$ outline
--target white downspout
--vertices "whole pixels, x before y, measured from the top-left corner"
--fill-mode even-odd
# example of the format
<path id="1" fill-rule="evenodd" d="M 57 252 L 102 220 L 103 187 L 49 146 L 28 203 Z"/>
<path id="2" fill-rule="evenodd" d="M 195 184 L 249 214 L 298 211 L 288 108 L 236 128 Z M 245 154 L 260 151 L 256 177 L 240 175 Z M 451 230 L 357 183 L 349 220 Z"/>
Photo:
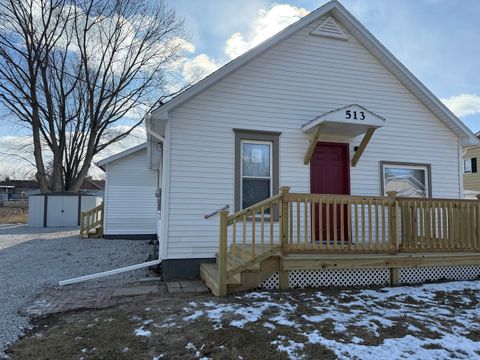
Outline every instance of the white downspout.
<path id="1" fill-rule="evenodd" d="M 107 271 L 79 277 L 61 281 L 59 283 L 60 286 L 76 283 L 98 278 L 130 271 L 139 269 L 156 265 L 160 264 L 161 259 L 155 260 L 139 264 L 127 266 L 127 267 L 120 268 Z"/>
<path id="2" fill-rule="evenodd" d="M 459 171 L 459 186 L 460 198 L 465 198 L 464 181 L 464 158 L 467 149 L 462 146 L 462 143 L 460 139 L 459 141 L 459 146 L 458 144 L 459 150 L 459 167 L 458 165 Z"/>
<path id="3" fill-rule="evenodd" d="M 165 138 L 164 137 L 153 130 L 152 131 L 151 124 L 151 115 L 149 114 L 148 113 L 145 117 L 145 126 L 147 134 L 148 134 L 154 137 L 163 143 L 165 142 Z"/>
<path id="4" fill-rule="evenodd" d="M 157 265 L 161 263 L 160 251 L 160 246 L 159 244 L 158 253 L 158 258 L 155 260 L 143 263 L 128 266 L 120 268 L 97 273 L 92 274 L 70 279 L 59 281 L 58 285 L 62 286 L 76 283 L 98 278 L 135 270 L 152 266 Z M 151 129 L 150 125 L 151 115 L 147 114 L 145 117 L 145 126 L 147 133 L 159 140 L 163 143 L 165 142 L 165 138 Z M 164 162 L 162 160 L 162 168 Z M 163 175 L 163 168 L 162 173 Z"/>

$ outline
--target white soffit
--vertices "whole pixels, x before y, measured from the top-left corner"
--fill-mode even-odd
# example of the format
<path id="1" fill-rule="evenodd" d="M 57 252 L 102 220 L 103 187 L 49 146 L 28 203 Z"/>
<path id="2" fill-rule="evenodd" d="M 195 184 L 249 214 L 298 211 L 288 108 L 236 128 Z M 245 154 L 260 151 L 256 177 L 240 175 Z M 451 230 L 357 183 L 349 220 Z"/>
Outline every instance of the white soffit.
<path id="1" fill-rule="evenodd" d="M 310 132 L 318 126 L 322 124 L 322 132 L 325 133 L 341 135 L 354 137 L 363 134 L 370 128 L 378 129 L 385 124 L 385 119 L 378 115 L 357 104 L 352 104 L 323 114 L 310 121 L 302 126 L 302 131 L 306 133 Z"/>
<path id="2" fill-rule="evenodd" d="M 343 30 L 335 21 L 330 15 L 326 20 L 321 23 L 317 28 L 309 34 L 316 36 L 320 36 L 343 40 L 349 40 L 346 34 Z"/>

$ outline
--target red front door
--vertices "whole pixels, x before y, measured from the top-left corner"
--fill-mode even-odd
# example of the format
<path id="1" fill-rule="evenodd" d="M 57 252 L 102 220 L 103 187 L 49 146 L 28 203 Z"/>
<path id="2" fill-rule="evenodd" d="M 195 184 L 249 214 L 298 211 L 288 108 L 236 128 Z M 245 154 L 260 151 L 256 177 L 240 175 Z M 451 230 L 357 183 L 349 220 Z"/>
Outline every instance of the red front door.
<path id="1" fill-rule="evenodd" d="M 349 153 L 349 144 L 318 142 L 310 162 L 310 188 L 312 193 L 321 194 L 350 194 L 350 176 Z M 328 211 L 330 233 L 327 235 L 327 226 L 322 226 L 322 239 L 324 240 L 336 238 L 340 240 L 341 229 L 339 220 L 336 225 L 333 222 L 333 211 L 337 211 L 336 218 L 340 219 L 340 211 L 344 211 L 345 219 L 347 214 L 347 210 L 346 206 L 336 206 L 335 210 L 331 204 L 328 209 L 323 204 L 322 215 L 322 223 L 326 224 Z M 319 240 L 319 220 L 316 216 L 315 239 Z M 344 224 L 344 234 L 347 234 L 347 221 Z M 318 205 L 316 205 L 315 213 L 319 214 L 318 210 Z M 335 230 L 338 233 L 334 234 Z"/>

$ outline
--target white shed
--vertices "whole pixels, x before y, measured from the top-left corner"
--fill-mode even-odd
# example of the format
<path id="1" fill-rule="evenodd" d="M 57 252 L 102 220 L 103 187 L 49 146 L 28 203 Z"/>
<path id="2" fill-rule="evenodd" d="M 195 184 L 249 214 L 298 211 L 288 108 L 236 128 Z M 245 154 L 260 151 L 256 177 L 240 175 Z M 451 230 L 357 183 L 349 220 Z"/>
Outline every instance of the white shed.
<path id="1" fill-rule="evenodd" d="M 78 226 L 80 219 L 80 213 L 91 209 L 101 204 L 103 198 L 95 195 L 67 192 L 57 192 L 59 193 L 36 194 L 29 195 L 29 226 L 34 227 L 63 227 Z"/>
<path id="2" fill-rule="evenodd" d="M 106 172 L 105 192 L 104 225 L 104 238 L 123 238 L 156 239 L 158 214 L 157 207 L 157 200 L 159 193 L 158 171 L 150 169 L 147 162 L 147 149 L 145 143 L 119 153 L 102 160 L 96 164 Z"/>

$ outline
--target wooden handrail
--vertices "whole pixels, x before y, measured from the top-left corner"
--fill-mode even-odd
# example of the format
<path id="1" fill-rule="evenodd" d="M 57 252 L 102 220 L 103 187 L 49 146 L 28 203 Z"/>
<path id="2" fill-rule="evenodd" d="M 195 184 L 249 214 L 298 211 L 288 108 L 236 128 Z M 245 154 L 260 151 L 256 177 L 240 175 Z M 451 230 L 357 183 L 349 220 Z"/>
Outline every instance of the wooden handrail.
<path id="1" fill-rule="evenodd" d="M 282 234 L 286 233 L 282 225 L 283 213 L 282 209 L 283 199 L 288 190 L 283 187 L 280 193 L 247 208 L 230 215 L 226 209 L 220 212 L 219 243 L 219 250 L 217 255 L 219 295 L 226 294 L 226 286 L 228 279 L 250 266 L 254 265 L 256 260 L 261 259 L 277 251 L 281 246 L 282 238 Z M 279 221 L 275 221 L 276 214 L 278 213 Z M 231 251 L 227 252 L 230 246 Z"/>
<path id="2" fill-rule="evenodd" d="M 233 220 L 237 218 L 237 219 L 243 216 L 259 210 L 262 206 L 266 207 L 277 200 L 281 199 L 283 195 L 284 194 L 280 193 L 279 194 L 259 202 L 251 206 L 237 212 L 229 216 L 228 217 L 228 221 L 230 225 L 232 221 Z"/>
<path id="3" fill-rule="evenodd" d="M 96 207 L 84 212 L 81 212 L 80 217 L 80 237 L 88 237 L 89 231 L 99 227 L 103 226 L 103 220 L 104 204 L 102 203 Z"/>

